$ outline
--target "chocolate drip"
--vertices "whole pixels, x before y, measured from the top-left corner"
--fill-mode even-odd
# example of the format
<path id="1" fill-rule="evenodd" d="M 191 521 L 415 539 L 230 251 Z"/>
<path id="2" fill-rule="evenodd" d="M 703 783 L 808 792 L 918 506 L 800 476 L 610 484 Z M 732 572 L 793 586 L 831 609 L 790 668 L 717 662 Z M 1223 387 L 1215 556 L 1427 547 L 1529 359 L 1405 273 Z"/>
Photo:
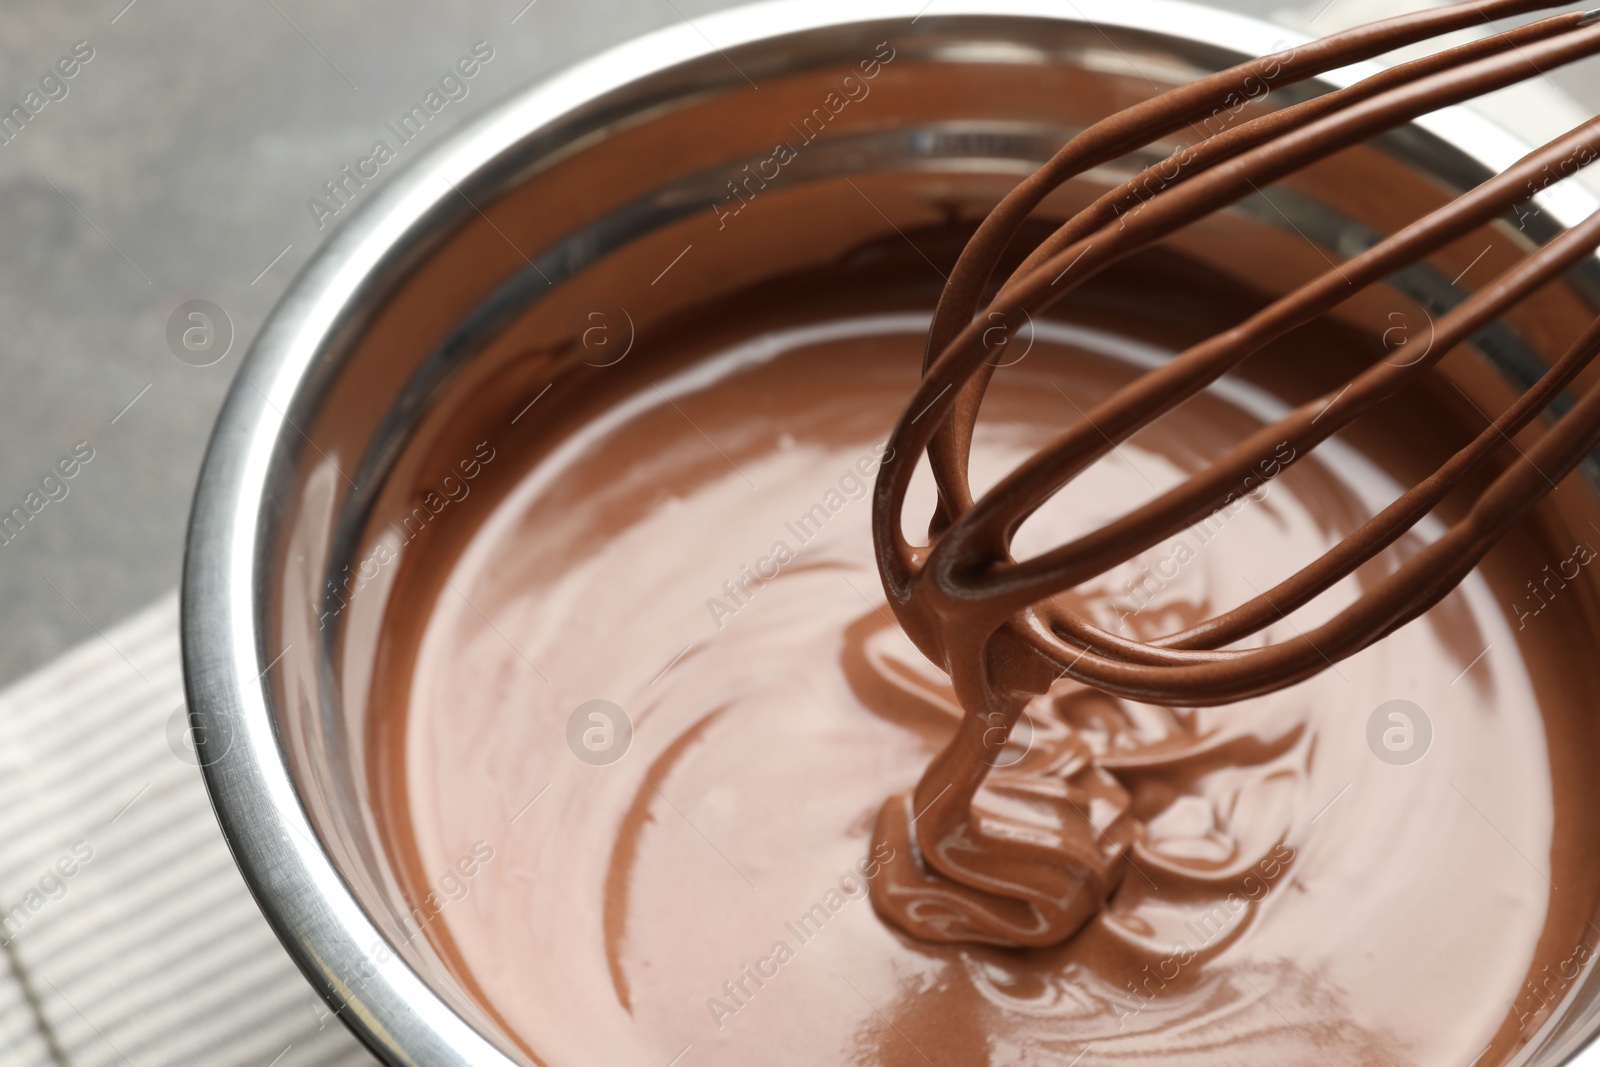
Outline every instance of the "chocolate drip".
<path id="1" fill-rule="evenodd" d="M 1111 116 L 1076 137 L 995 209 L 961 255 L 930 327 L 924 376 L 889 441 L 895 455 L 928 455 L 939 493 L 927 547 L 912 546 L 900 530 L 913 464 L 885 466 L 876 485 L 873 520 L 879 572 L 896 616 L 920 651 L 948 672 L 964 713 L 954 739 L 932 762 L 915 789 L 887 800 L 877 819 L 877 838 L 892 843 L 899 857 L 872 889 L 878 911 L 919 938 L 1023 946 L 1059 944 L 1096 915 L 1119 883 L 1142 832 L 1116 776 L 1069 733 L 1010 769 L 993 769 L 1025 707 L 1063 678 L 1127 699 L 1188 707 L 1223 704 L 1268 693 L 1312 677 L 1421 615 L 1460 583 L 1507 530 L 1600 443 L 1600 386 L 1589 389 L 1558 424 L 1505 468 L 1461 519 L 1328 621 L 1286 639 L 1246 649 L 1230 647 L 1310 602 L 1398 540 L 1485 462 L 1514 450 L 1513 440 L 1600 351 L 1600 319 L 1588 328 L 1542 379 L 1456 455 L 1307 567 L 1242 605 L 1143 642 L 1110 632 L 1075 610 L 1069 591 L 1218 512 L 1248 491 L 1266 464 L 1279 471 L 1420 377 L 1475 333 L 1584 258 L 1600 243 L 1600 213 L 1563 233 L 1439 318 L 1430 350 L 1406 364 L 1377 362 L 1338 388 L 1252 433 L 1194 477 L 1093 532 L 1026 560 L 1012 558 L 1012 541 L 1023 522 L 1089 467 L 1271 342 L 1505 213 L 1550 180 L 1587 165 L 1599 155 L 1600 120 L 1592 120 L 1528 154 L 1512 167 L 1111 395 L 975 500 L 965 471 L 984 391 L 995 369 L 985 336 L 1038 315 L 1107 267 L 1322 159 L 1434 111 L 1600 52 L 1600 29 L 1586 13 L 1564 13 L 1391 68 L 1354 85 L 1208 135 L 1195 121 L 1216 109 L 1443 32 L 1555 3 L 1467 3 L 1376 23 L 1224 71 Z M 1039 244 L 980 312 L 981 295 L 1022 220 L 1063 182 L 1155 140 L 1188 130 L 1202 137 L 1098 199 Z"/>

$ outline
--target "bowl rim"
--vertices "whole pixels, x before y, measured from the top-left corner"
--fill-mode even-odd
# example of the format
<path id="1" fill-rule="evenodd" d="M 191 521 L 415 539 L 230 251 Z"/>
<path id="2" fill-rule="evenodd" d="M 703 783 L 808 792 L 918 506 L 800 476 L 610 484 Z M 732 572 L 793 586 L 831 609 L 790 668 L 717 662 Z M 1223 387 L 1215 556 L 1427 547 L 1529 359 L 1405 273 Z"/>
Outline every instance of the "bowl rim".
<path id="1" fill-rule="evenodd" d="M 442 139 L 345 220 L 299 273 L 266 319 L 234 379 L 207 447 L 192 507 L 183 567 L 180 621 L 186 695 L 197 737 L 229 737 L 228 758 L 206 762 L 203 775 L 223 836 L 257 904 L 295 962 L 340 1019 L 385 1062 L 423 1067 L 511 1067 L 518 1062 L 474 1028 L 401 958 L 355 897 L 323 848 L 298 795 L 275 724 L 274 697 L 266 677 L 276 661 L 257 625 L 269 597 L 259 573 L 274 454 L 297 430 L 285 414 L 310 387 L 324 352 L 342 345 L 342 327 L 381 294 L 381 283 L 405 271 L 403 252 L 425 244 L 437 211 L 459 186 L 531 135 L 615 90 L 720 52 L 808 31 L 902 19 L 1025 18 L 1140 32 L 1243 55 L 1263 54 L 1310 39 L 1285 27 L 1179 0 L 1077 0 L 1063 9 L 1058 0 L 927 0 L 850 0 L 767 0 L 680 22 L 621 44 L 515 93 Z M 1526 143 L 1474 111 L 1455 106 L 1414 122 L 1485 168 L 1498 171 L 1528 151 Z M 1542 193 L 1540 205 L 1564 225 L 1595 209 L 1595 198 L 1568 185 Z M 1363 62 L 1323 75 L 1319 82 L 1344 86 L 1379 68 Z M 374 966 L 373 946 L 391 947 L 391 961 Z M 1578 1061 L 1600 1067 L 1600 1053 L 1592 1049 Z"/>

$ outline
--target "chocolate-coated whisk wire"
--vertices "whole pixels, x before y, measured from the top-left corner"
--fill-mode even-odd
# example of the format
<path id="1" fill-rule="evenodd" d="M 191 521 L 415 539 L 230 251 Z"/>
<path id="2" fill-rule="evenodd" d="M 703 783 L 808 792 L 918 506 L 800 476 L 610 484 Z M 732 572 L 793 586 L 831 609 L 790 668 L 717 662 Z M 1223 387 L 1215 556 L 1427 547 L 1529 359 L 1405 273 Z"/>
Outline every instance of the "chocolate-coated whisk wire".
<path id="1" fill-rule="evenodd" d="M 874 500 L 878 558 L 891 603 L 920 647 L 953 673 L 983 669 L 981 645 L 966 635 L 957 649 L 937 624 L 954 604 L 993 633 L 1003 627 L 1055 672 L 1129 698 L 1190 705 L 1222 703 L 1293 684 L 1352 654 L 1428 609 L 1460 581 L 1506 529 L 1600 442 L 1600 386 L 1592 390 L 1523 456 L 1513 459 L 1459 522 L 1327 622 L 1287 640 L 1247 649 L 1227 648 L 1303 607 L 1395 542 L 1541 414 L 1600 352 L 1600 326 L 1592 327 L 1528 391 L 1453 457 L 1314 563 L 1250 601 L 1183 631 L 1144 642 L 1111 633 L 1049 599 L 1133 558 L 1224 505 L 1267 450 L 1288 441 L 1298 457 L 1408 385 L 1490 322 L 1506 314 L 1600 246 L 1600 213 L 1569 229 L 1472 294 L 1438 322 L 1431 351 L 1404 367 L 1381 363 L 1253 434 L 1201 473 L 1092 533 L 1025 561 L 1010 557 L 1011 538 L 1025 518 L 1118 444 L 1195 395 L 1265 345 L 1507 212 L 1543 187 L 1599 158 L 1600 120 L 1591 121 L 1534 150 L 1501 173 L 1117 392 L 974 500 L 964 470 L 984 389 L 993 371 L 980 342 L 986 323 L 1041 313 L 1099 271 L 1337 152 L 1419 117 L 1600 52 L 1600 10 L 1558 14 L 1386 69 L 1358 82 L 1217 131 L 1175 151 L 1079 211 L 1029 254 L 979 316 L 980 297 L 1006 245 L 1030 212 L 1067 179 L 1202 122 L 1207 105 L 1245 93 L 1251 99 L 1342 65 L 1485 20 L 1558 6 L 1521 1 L 1463 4 L 1371 25 L 1242 65 L 1149 100 L 1090 127 L 1001 203 L 963 252 L 935 311 L 923 383 L 908 408 L 928 413 L 919 426 L 903 418 L 890 441 L 898 453 L 929 455 L 940 496 L 927 549 L 914 549 L 899 532 L 911 464 L 885 468 Z"/>

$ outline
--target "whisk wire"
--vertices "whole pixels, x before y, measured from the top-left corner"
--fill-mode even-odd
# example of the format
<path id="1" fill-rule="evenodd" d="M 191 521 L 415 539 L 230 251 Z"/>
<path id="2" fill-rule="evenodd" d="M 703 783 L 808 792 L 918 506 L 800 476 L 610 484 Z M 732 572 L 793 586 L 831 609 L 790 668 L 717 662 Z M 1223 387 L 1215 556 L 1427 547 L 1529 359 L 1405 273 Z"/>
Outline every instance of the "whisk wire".
<path id="1" fill-rule="evenodd" d="M 1248 649 L 1227 648 L 1307 605 L 1392 545 L 1550 406 L 1600 351 L 1600 329 L 1592 327 L 1537 382 L 1458 453 L 1308 567 L 1244 603 L 1186 630 L 1145 641 L 1111 632 L 1049 599 L 1141 554 L 1235 499 L 1268 449 L 1290 445 L 1291 462 L 1407 387 L 1489 323 L 1510 311 L 1600 246 L 1600 212 L 1566 231 L 1475 291 L 1435 323 L 1433 343 L 1418 360 L 1368 365 L 1349 382 L 1253 433 L 1190 479 L 1093 532 L 1023 561 L 1010 557 L 1011 540 L 1023 521 L 1093 463 L 1268 345 L 1390 275 L 1502 216 L 1543 187 L 1599 158 L 1600 120 L 1591 120 L 1531 152 L 1499 174 L 1109 396 L 974 501 L 965 469 L 979 406 L 992 373 L 982 335 L 993 320 L 1041 313 L 1102 270 L 1329 156 L 1415 119 L 1600 52 L 1595 13 L 1562 13 L 1389 68 L 1353 84 L 1213 132 L 1196 128 L 1211 103 L 1304 80 L 1333 67 L 1482 20 L 1557 6 L 1518 0 L 1462 5 L 1393 19 L 1234 68 L 1131 107 L 1081 133 L 987 217 L 955 266 L 931 324 L 924 379 L 890 442 L 900 454 L 928 453 L 939 495 L 928 550 L 910 547 L 899 528 L 912 464 L 884 468 L 874 501 L 875 535 L 885 587 L 904 621 L 918 589 L 924 611 L 945 601 L 979 609 L 992 627 L 1008 626 L 1052 666 L 1081 681 L 1133 698 L 1220 704 L 1309 677 L 1408 621 L 1450 591 L 1524 510 L 1533 505 L 1600 440 L 1600 385 L 1499 475 L 1463 518 L 1389 572 L 1350 605 L 1308 632 Z M 1032 210 L 1067 180 L 1187 127 L 1203 136 L 1099 197 L 1033 250 L 979 316 L 973 313 L 1006 244 Z"/>

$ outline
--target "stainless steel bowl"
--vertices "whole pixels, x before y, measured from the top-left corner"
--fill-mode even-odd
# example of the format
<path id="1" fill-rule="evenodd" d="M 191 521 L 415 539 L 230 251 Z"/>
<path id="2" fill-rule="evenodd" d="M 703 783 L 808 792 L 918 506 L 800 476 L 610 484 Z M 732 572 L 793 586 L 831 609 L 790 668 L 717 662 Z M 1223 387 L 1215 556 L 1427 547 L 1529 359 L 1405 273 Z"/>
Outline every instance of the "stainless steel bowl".
<path id="1" fill-rule="evenodd" d="M 196 495 L 183 586 L 183 642 L 189 700 L 220 825 L 262 910 L 330 1009 L 389 1063 L 434 1066 L 527 1063 L 428 938 L 408 937 L 402 879 L 371 805 L 375 778 L 370 701 L 376 632 L 387 612 L 402 611 L 404 557 L 381 564 L 358 596 L 328 596 L 329 584 L 370 567 L 387 528 L 438 473 L 428 466 L 460 430 L 449 417 L 466 398 L 499 397 L 509 426 L 547 381 L 571 368 L 573 316 L 603 306 L 641 336 L 684 306 L 776 273 L 828 260 L 860 242 L 955 215 L 976 217 L 1074 131 L 1115 107 L 1295 40 L 1282 28 L 1166 0 L 904 0 L 798 0 L 741 8 L 640 38 L 518 95 L 435 148 L 358 209 L 297 280 L 253 345 L 217 425 Z M 1186 252 L 1272 292 L 1364 247 L 1416 209 L 1480 180 L 1526 150 L 1515 137 L 1469 112 L 1445 110 L 1323 167 L 1321 182 L 1280 184 L 1187 238 Z M 730 183 L 771 155 L 773 141 L 886 40 L 895 54 L 870 91 L 773 178 L 733 200 Z M 1509 390 L 1546 358 L 1537 322 L 1578 321 L 1600 293 L 1590 269 L 1482 340 Z M 1565 990 L 1565 1002 L 1517 1062 L 1562 1063 L 1600 1026 L 1600 987 L 1590 970 Z M 1439 308 L 1459 296 L 1447 278 L 1425 266 L 1393 280 L 1396 297 Z M 1539 238 L 1594 207 L 1581 192 L 1548 195 L 1525 232 Z M 1115 177 L 1109 170 L 1074 184 L 1055 203 L 1064 210 Z M 768 226 L 780 207 L 815 223 L 785 237 Z M 1352 68 L 1327 79 L 1341 85 L 1362 73 Z"/>

